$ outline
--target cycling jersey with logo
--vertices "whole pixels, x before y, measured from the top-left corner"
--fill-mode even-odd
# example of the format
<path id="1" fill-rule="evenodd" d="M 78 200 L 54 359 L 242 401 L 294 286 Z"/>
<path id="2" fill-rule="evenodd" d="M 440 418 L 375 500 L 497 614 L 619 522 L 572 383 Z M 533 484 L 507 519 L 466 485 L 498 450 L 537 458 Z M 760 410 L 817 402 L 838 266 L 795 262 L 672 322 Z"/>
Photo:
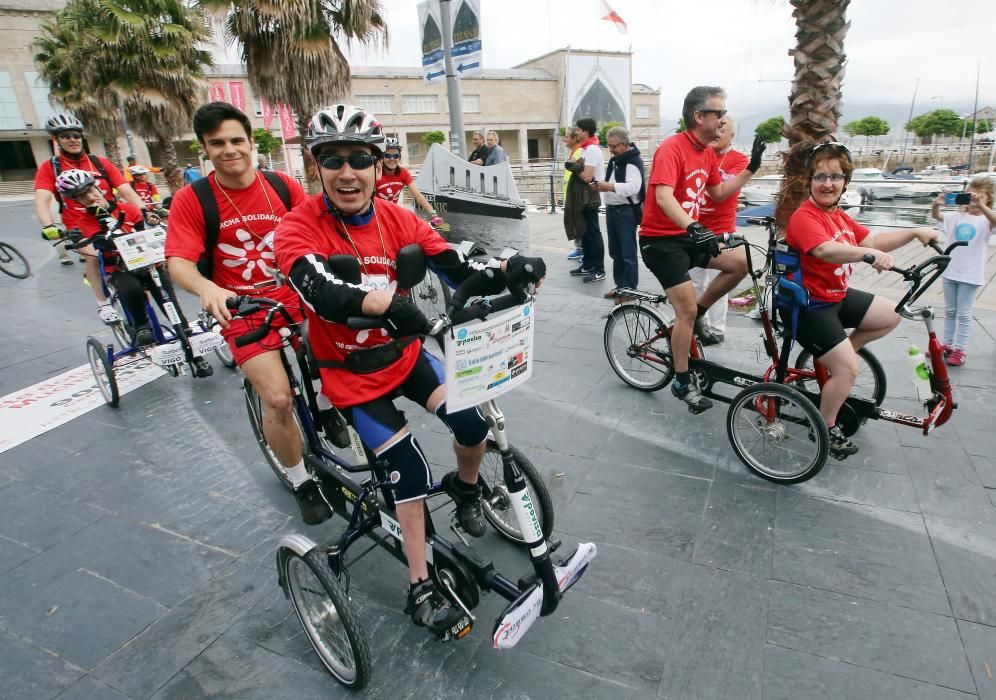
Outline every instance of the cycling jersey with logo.
<path id="1" fill-rule="evenodd" d="M 385 168 L 381 177 L 376 184 L 376 196 L 382 199 L 395 203 L 399 201 L 403 188 L 412 183 L 413 179 L 408 170 L 402 167 L 400 167 L 391 173 Z"/>
<path id="2" fill-rule="evenodd" d="M 259 287 L 273 280 L 274 261 L 273 238 L 276 226 L 287 212 L 277 193 L 258 174 L 250 186 L 239 189 L 225 188 L 221 191 L 213 173 L 209 177 L 212 190 L 219 208 L 220 232 L 214 253 L 212 281 L 219 286 L 237 293 L 273 297 L 273 290 Z M 196 262 L 204 251 L 205 241 L 205 226 L 202 208 L 192 187 L 184 187 L 173 197 L 167 229 L 166 257 L 179 257 Z M 291 203 L 295 208 L 305 202 L 307 198 L 299 184 L 283 173 L 277 173 L 284 179 L 291 194 Z"/>
<path id="3" fill-rule="evenodd" d="M 325 257 L 341 254 L 355 256 L 359 253 L 361 273 L 369 283 L 364 289 L 371 289 L 386 277 L 389 291 L 395 291 L 397 286 L 396 256 L 401 247 L 414 243 L 419 244 L 427 256 L 438 255 L 449 248 L 444 239 L 411 211 L 381 200 L 376 201 L 374 216 L 364 225 L 345 225 L 326 208 L 322 194 L 315 196 L 286 216 L 278 228 L 275 249 L 279 269 L 287 275 L 297 260 L 310 254 Z M 415 342 L 404 348 L 400 359 L 385 369 L 367 374 L 356 374 L 340 368 L 321 368 L 322 390 L 336 407 L 347 407 L 364 403 L 389 393 L 399 386 L 409 374 L 419 355 L 421 343 Z M 385 330 L 356 330 L 321 319 L 307 306 L 310 340 L 316 357 L 323 360 L 342 361 L 347 352 L 379 345 L 392 340 Z"/>
<path id="4" fill-rule="evenodd" d="M 686 234 L 685 228 L 673 222 L 656 204 L 655 185 L 672 186 L 676 200 L 694 221 L 699 221 L 701 208 L 706 202 L 706 187 L 722 183 L 715 152 L 712 148 L 705 147 L 688 131 L 668 137 L 658 148 L 654 155 L 648 182 L 648 192 L 644 206 L 644 213 L 639 236 L 673 236 Z"/>
<path id="5" fill-rule="evenodd" d="M 80 169 L 91 173 L 95 179 L 106 200 L 113 200 L 112 190 L 126 183 L 122 174 L 108 159 L 83 153 L 80 161 L 69 160 L 64 154 L 58 155 L 62 174 L 71 169 Z M 66 229 L 80 228 L 82 231 L 81 221 L 87 214 L 84 206 L 68 198 L 63 198 L 64 209 L 61 214 L 63 223 Z M 43 189 L 58 195 L 55 184 L 55 173 L 50 159 L 42 163 L 36 174 L 34 186 L 36 190 Z M 99 160 L 106 171 L 109 183 L 103 176 L 95 164 Z"/>
<path id="6" fill-rule="evenodd" d="M 853 268 L 851 263 L 830 263 L 809 254 L 812 249 L 825 242 L 830 241 L 855 246 L 862 242 L 869 233 L 869 229 L 859 224 L 839 209 L 832 212 L 822 210 L 810 200 L 806 200 L 789 219 L 786 235 L 788 244 L 800 252 L 803 284 L 812 299 L 828 302 L 839 302 L 846 296 L 849 278 Z"/>
<path id="7" fill-rule="evenodd" d="M 701 206 L 699 220 L 701 224 L 716 233 L 732 233 L 736 231 L 736 216 L 738 201 L 736 194 L 731 195 L 721 202 L 717 203 L 708 194 L 704 193 L 705 203 Z M 740 152 L 732 149 L 719 156 L 719 167 L 721 179 L 724 182 L 734 178 L 745 169 L 749 162 L 747 156 Z"/>
<path id="8" fill-rule="evenodd" d="M 142 182 L 135 180 L 131 180 L 132 187 L 149 209 L 153 209 L 156 203 L 152 196 L 158 194 L 158 189 L 152 182 Z"/>

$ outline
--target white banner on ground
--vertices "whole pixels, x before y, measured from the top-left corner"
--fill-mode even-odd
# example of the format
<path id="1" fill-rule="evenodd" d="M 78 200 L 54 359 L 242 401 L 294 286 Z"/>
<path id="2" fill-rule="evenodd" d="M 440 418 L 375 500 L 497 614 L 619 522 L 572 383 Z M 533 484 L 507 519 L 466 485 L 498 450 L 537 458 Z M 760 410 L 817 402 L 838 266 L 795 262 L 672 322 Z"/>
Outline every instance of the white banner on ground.
<path id="1" fill-rule="evenodd" d="M 447 397 L 447 410 L 454 411 L 478 405 L 511 390 L 531 377 L 533 365 L 534 317 L 534 304 L 529 303 L 492 316 L 483 321 L 465 324 L 457 327 L 452 335 L 447 335 L 445 353 Z"/>
<path id="2" fill-rule="evenodd" d="M 16 446 L 105 404 L 89 365 L 83 365 L 40 383 L 0 398 L 0 454 Z M 164 371 L 145 360 L 139 360 L 115 367 L 115 375 L 121 395 L 125 394 L 163 375 Z"/>

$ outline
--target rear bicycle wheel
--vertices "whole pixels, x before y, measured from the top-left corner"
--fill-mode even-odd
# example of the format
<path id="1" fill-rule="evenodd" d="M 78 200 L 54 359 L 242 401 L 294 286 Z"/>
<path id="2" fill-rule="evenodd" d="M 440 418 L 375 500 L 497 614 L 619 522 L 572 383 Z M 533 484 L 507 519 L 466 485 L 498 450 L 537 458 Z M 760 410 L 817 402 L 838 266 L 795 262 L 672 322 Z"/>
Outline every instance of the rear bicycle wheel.
<path id="1" fill-rule="evenodd" d="M 282 485 L 289 491 L 293 491 L 294 487 L 279 459 L 268 444 L 263 429 L 264 408 L 261 399 L 248 378 L 243 380 L 243 389 L 246 407 L 251 427 L 257 442 L 267 463 Z M 297 423 L 295 414 L 295 424 Z"/>
<path id="2" fill-rule="evenodd" d="M 525 541 L 513 510 L 509 491 L 505 483 L 502 456 L 495 442 L 488 439 L 485 456 L 481 466 L 481 477 L 485 484 L 485 494 L 482 498 L 483 515 L 502 537 L 516 544 L 524 544 Z M 523 475 L 531 501 L 535 508 L 543 536 L 548 539 L 553 531 L 554 513 L 552 502 L 549 492 L 539 472 L 529 460 L 515 447 L 510 446 L 513 459 Z"/>
<path id="3" fill-rule="evenodd" d="M 113 368 L 107 358 L 107 347 L 93 337 L 88 337 L 86 345 L 86 351 L 89 364 L 98 388 L 106 403 L 112 407 L 119 406 L 120 395 Z"/>
<path id="4" fill-rule="evenodd" d="M 0 270 L 6 274 L 17 279 L 26 279 L 31 273 L 30 266 L 26 258 L 13 246 L 7 243 L 0 242 Z"/>
<path id="5" fill-rule="evenodd" d="M 363 688 L 369 681 L 372 663 L 366 635 L 346 592 L 329 568 L 325 555 L 321 551 L 313 550 L 303 557 L 292 551 L 280 559 L 287 588 L 295 612 L 305 631 L 312 646 L 327 669 L 338 681 L 347 687 L 356 689 Z"/>
<path id="6" fill-rule="evenodd" d="M 816 475 L 825 465 L 829 449 L 829 435 L 824 421 L 812 402 L 795 389 L 782 384 L 763 382 L 747 387 L 733 398 L 727 416 L 727 433 L 733 450 L 746 467 L 762 478 L 776 483 L 789 484 L 805 481 Z"/>
<path id="7" fill-rule="evenodd" d="M 667 385 L 673 377 L 674 372 L 670 342 L 665 330 L 672 324 L 661 312 L 641 305 L 622 304 L 615 307 L 607 319 L 603 334 L 603 342 L 606 355 L 613 370 L 627 385 L 642 391 L 656 391 Z"/>

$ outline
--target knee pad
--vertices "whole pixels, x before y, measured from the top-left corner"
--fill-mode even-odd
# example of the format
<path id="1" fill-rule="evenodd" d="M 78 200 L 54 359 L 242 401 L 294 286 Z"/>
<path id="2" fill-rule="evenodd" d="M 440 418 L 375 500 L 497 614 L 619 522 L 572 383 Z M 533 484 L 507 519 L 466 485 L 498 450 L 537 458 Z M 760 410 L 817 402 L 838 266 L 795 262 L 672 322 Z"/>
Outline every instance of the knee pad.
<path id="1" fill-rule="evenodd" d="M 428 463 L 413 435 L 409 433 L 376 455 L 380 459 L 386 461 L 390 468 L 389 477 L 394 487 L 393 491 L 396 504 L 422 498 L 427 495 L 432 483 L 432 474 Z"/>
<path id="2" fill-rule="evenodd" d="M 478 445 L 486 439 L 488 432 L 488 425 L 477 406 L 454 412 L 447 412 L 445 399 L 435 410 L 437 415 L 450 429 L 457 443 L 466 447 Z"/>

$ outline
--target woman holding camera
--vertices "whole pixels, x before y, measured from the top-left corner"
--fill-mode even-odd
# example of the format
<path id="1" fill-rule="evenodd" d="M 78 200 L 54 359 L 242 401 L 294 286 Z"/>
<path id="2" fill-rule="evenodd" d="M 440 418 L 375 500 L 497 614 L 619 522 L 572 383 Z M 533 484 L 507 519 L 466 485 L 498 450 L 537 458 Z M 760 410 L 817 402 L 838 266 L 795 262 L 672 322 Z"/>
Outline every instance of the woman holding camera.
<path id="1" fill-rule="evenodd" d="M 974 298 L 985 281 L 985 264 L 988 253 L 988 238 L 996 228 L 996 214 L 991 208 L 994 196 L 994 180 L 984 175 L 973 179 L 962 196 L 968 195 L 968 202 L 956 211 L 944 213 L 939 209 L 947 202 L 944 192 L 933 201 L 932 215 L 939 223 L 948 245 L 956 241 L 968 241 L 968 245 L 955 248 L 951 253 L 951 261 L 942 275 L 946 312 L 943 347 L 948 365 L 963 366 L 967 356 L 965 350 L 970 330 Z"/>

